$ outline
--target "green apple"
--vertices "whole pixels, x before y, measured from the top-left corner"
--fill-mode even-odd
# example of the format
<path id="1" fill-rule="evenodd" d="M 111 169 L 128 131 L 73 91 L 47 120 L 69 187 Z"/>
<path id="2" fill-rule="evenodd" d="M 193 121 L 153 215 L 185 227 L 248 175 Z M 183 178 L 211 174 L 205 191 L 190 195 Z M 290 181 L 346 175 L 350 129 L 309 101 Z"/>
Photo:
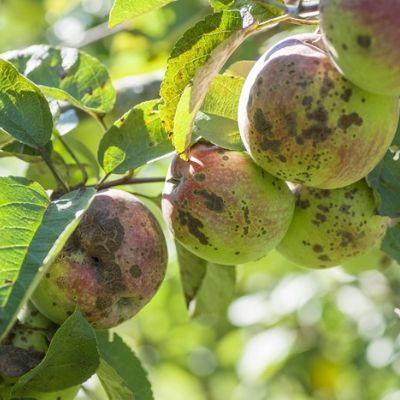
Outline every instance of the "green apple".
<path id="1" fill-rule="evenodd" d="M 304 34 L 293 36 L 283 40 L 267 51 L 257 62 L 247 77 L 240 98 L 238 116 L 239 129 L 244 145 L 257 164 L 276 177 L 292 182 L 324 189 L 332 189 L 347 186 L 365 177 L 382 159 L 394 137 L 399 119 L 399 102 L 397 98 L 373 94 L 359 88 L 342 76 L 331 61 L 318 34 Z"/>
<path id="2" fill-rule="evenodd" d="M 394 0 L 320 0 L 320 22 L 324 40 L 333 60 L 348 79 L 360 87 L 371 92 L 387 96 L 400 96 L 400 26 L 399 22 L 400 8 L 400 1 Z"/>
<path id="3" fill-rule="evenodd" d="M 376 214 L 377 202 L 372 190 L 363 180 L 344 188 L 327 190 L 304 187 L 299 185 L 295 190 L 296 206 L 293 220 L 287 233 L 277 248 L 280 253 L 297 264 L 308 267 L 320 268 L 340 265 L 354 257 L 367 252 L 377 245 L 384 234 L 390 219 Z"/>
<path id="4" fill-rule="evenodd" d="M 162 206 L 164 218 L 175 238 L 186 248 L 200 257 L 217 264 L 234 265 L 256 260 L 262 257 L 278 244 L 286 232 L 293 215 L 294 199 L 285 182 L 273 177 L 257 166 L 245 152 L 232 151 L 204 143 L 200 143 L 191 148 L 189 160 L 185 161 L 177 156 L 172 161 L 163 193 Z"/>

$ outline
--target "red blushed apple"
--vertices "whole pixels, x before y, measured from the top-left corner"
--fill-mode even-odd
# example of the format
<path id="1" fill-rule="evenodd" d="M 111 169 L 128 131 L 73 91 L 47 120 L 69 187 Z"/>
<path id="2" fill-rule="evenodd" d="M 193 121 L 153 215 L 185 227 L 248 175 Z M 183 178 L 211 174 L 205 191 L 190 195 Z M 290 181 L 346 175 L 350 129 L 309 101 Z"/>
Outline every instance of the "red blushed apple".
<path id="1" fill-rule="evenodd" d="M 272 175 L 284 180 L 322 189 L 333 189 L 347 186 L 365 177 L 383 158 L 395 135 L 399 117 L 399 102 L 397 98 L 383 96 L 367 92 L 351 83 L 336 69 L 323 45 L 321 35 L 315 34 L 303 34 L 286 38 L 267 51 L 256 63 L 246 79 L 239 102 L 238 123 L 242 141 L 255 162 Z"/>
<path id="2" fill-rule="evenodd" d="M 77 305 L 91 324 L 98 329 L 108 329 L 132 317 L 154 296 L 164 277 L 167 264 L 167 248 L 161 228 L 153 215 L 135 196 L 120 190 L 108 189 L 98 193 L 79 225 L 56 260 L 40 283 L 32 297 L 32 302 L 44 315 L 60 325 L 74 310 Z"/>
<path id="3" fill-rule="evenodd" d="M 346 78 L 365 90 L 378 94 L 395 97 L 400 95 L 400 26 L 399 22 L 400 4 L 399 0 L 321 0 L 319 5 L 321 28 L 324 40 L 333 60 L 343 72 Z"/>

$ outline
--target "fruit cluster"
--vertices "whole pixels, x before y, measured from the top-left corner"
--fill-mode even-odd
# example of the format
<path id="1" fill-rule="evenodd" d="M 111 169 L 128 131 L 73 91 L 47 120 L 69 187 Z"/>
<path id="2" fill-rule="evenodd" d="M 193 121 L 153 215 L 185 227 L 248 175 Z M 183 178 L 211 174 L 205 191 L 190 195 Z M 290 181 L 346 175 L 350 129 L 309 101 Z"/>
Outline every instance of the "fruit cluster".
<path id="1" fill-rule="evenodd" d="M 320 0 L 321 33 L 297 35 L 282 40 L 260 57 L 246 79 L 240 99 L 238 121 L 241 137 L 247 152 L 227 150 L 202 140 L 192 146 L 187 162 L 176 155 L 171 164 L 162 197 L 163 217 L 175 239 L 196 255 L 215 264 L 236 265 L 259 259 L 274 248 L 299 265 L 320 268 L 338 265 L 375 247 L 384 234 L 389 220 L 376 214 L 377 203 L 373 192 L 363 178 L 380 162 L 394 138 L 399 118 L 400 72 L 400 31 L 397 16 L 400 12 L 400 2 L 389 0 L 384 8 L 375 0 Z M 76 304 L 96 329 L 108 329 L 132 317 L 152 298 L 164 278 L 167 262 L 167 250 L 164 236 L 156 219 L 136 197 L 123 191 L 109 189 L 98 192 L 80 224 L 32 296 L 32 303 L 51 321 L 60 324 L 74 311 Z"/>
<path id="2" fill-rule="evenodd" d="M 176 156 L 171 163 L 162 196 L 162 211 L 164 219 L 175 240 L 195 255 L 214 264 L 235 265 L 260 259 L 274 248 L 294 263 L 311 268 L 322 268 L 341 265 L 377 248 L 391 220 L 377 214 L 377 198 L 364 179 L 383 158 L 392 142 L 399 122 L 400 70 L 400 0 L 385 0 L 384 4 L 376 0 L 319 0 L 320 33 L 291 36 L 279 42 L 262 55 L 248 74 L 239 101 L 238 126 L 246 152 L 225 149 L 201 139 L 189 149 L 188 161 Z M 77 306 L 95 329 L 109 329 L 131 318 L 152 299 L 164 278 L 168 260 L 166 241 L 159 223 L 147 207 L 133 195 L 121 190 L 99 190 L 81 222 L 39 284 L 11 330 L 0 344 L 0 397 L 25 373 L 40 363 L 48 348 L 52 334 Z M 38 397 L 42 399 L 73 399 L 79 389 L 77 385 L 64 391 Z M 378 254 L 380 263 L 386 263 L 388 258 Z"/>
<path id="3" fill-rule="evenodd" d="M 163 214 L 175 238 L 188 249 L 204 259 L 221 264 L 236 264 L 258 259 L 274 247 L 294 263 L 308 267 L 320 268 L 339 265 L 376 247 L 386 230 L 390 219 L 377 215 L 377 200 L 364 179 L 380 162 L 393 140 L 399 120 L 400 70 L 400 52 L 394 41 L 400 40 L 400 29 L 392 10 L 400 11 L 398 2 L 390 1 L 383 8 L 379 2 L 365 0 L 323 0 L 320 5 L 321 33 L 296 35 L 280 41 L 260 57 L 248 75 L 240 97 L 238 120 L 241 137 L 248 153 L 224 150 L 215 146 L 199 143 L 192 147 L 188 163 L 176 157 L 171 166 L 163 198 Z M 285 182 L 290 182 L 291 192 Z"/>

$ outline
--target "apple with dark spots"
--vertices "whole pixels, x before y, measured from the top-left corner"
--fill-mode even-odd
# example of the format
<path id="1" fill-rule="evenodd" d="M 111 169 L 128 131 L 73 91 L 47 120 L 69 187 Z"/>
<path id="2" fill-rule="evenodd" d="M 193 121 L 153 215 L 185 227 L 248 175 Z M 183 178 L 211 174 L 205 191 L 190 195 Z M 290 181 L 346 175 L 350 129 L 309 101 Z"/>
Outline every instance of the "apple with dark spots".
<path id="1" fill-rule="evenodd" d="M 218 264 L 231 265 L 257 260 L 262 257 L 278 244 L 286 232 L 292 218 L 294 207 L 294 198 L 286 183 L 270 175 L 256 165 L 246 153 L 238 151 L 231 151 L 206 143 L 199 143 L 190 149 L 189 161 L 185 161 L 177 156 L 172 161 L 163 193 L 162 206 L 164 218 L 175 238 L 190 251 L 204 259 Z"/>
<path id="2" fill-rule="evenodd" d="M 18 319 L 4 340 L 0 343 L 0 398 L 9 398 L 10 392 L 15 384 L 21 376 L 25 374 L 38 365 L 44 357 L 48 349 L 51 337 L 56 330 L 57 326 L 41 314 L 34 308 L 32 304 L 28 303 L 21 310 L 18 315 Z M 71 400 L 75 398 L 81 385 L 76 386 L 54 392 L 43 393 L 24 389 L 18 389 L 18 398 L 26 398 L 38 400 Z"/>
<path id="3" fill-rule="evenodd" d="M 310 188 L 299 184 L 294 191 L 296 199 L 296 206 L 293 220 L 286 235 L 277 247 L 278 251 L 287 258 L 297 264 L 308 267 L 321 268 L 339 265 L 359 255 L 369 251 L 382 239 L 390 219 L 376 214 L 377 202 L 372 189 L 362 180 L 345 188 L 329 190 Z"/>
<path id="4" fill-rule="evenodd" d="M 26 350 L 31 350 L 42 353 L 42 356 L 47 351 L 51 336 L 56 331 L 57 326 L 43 315 L 28 301 L 20 311 L 15 322 L 10 331 L 0 344 L 4 345 L 8 345 Z"/>
<path id="5" fill-rule="evenodd" d="M 343 187 L 356 182 L 367 175 L 383 157 L 391 143 L 395 134 L 399 117 L 399 103 L 397 99 L 369 93 L 357 87 L 339 73 L 323 47 L 321 36 L 317 34 L 304 34 L 290 37 L 278 43 L 264 54 L 257 62 L 247 77 L 240 97 L 238 118 L 240 133 L 245 146 L 256 163 L 273 175 L 285 180 L 313 187 L 328 189 Z"/>
<path id="6" fill-rule="evenodd" d="M 39 400 L 72 400 L 76 398 L 80 388 L 80 384 L 69 388 L 54 392 L 45 392 L 47 393 L 40 392 L 26 391 L 28 390 L 18 392 L 19 396 L 20 394 L 24 398 Z"/>
<path id="7" fill-rule="evenodd" d="M 399 22 L 400 8 L 400 2 L 396 0 L 320 0 L 320 22 L 324 40 L 332 58 L 339 68 L 349 80 L 365 90 L 375 93 L 388 96 L 400 96 L 400 26 Z"/>
<path id="8" fill-rule="evenodd" d="M 372 270 L 381 270 L 382 272 L 394 264 L 394 260 L 387 254 L 380 249 L 380 242 L 367 252 L 349 260 L 341 265 L 344 271 L 350 274 L 356 275 L 365 271 Z"/>
<path id="9" fill-rule="evenodd" d="M 105 329 L 113 327 L 135 315 L 155 294 L 164 277 L 168 258 L 166 244 L 161 228 L 153 215 L 135 196 L 121 190 L 109 189 L 97 193 L 91 205 L 78 226 L 53 264 L 40 282 L 31 299 L 40 312 L 53 321 L 60 324 L 73 312 L 78 304 L 81 311 L 94 328 Z"/>
<path id="10" fill-rule="evenodd" d="M 33 328 L 29 326 L 16 322 L 9 334 L 7 342 L 9 342 L 12 346 L 28 350 L 35 350 L 44 354 L 47 351 L 49 343 L 49 338 L 48 338 L 46 329 L 41 329 Z"/>
<path id="11" fill-rule="evenodd" d="M 20 310 L 17 316 L 18 322 L 23 325 L 27 326 L 36 330 L 39 329 L 44 330 L 50 333 L 57 329 L 57 325 L 56 325 L 42 314 L 39 311 L 32 303 L 33 302 L 28 301 Z"/>
<path id="12" fill-rule="evenodd" d="M 39 317 L 41 321 L 38 327 L 31 325 L 25 325 L 19 320 L 16 321 L 7 335 L 0 343 L 0 399 L 2 390 L 6 390 L 12 387 L 18 379 L 21 376 L 39 364 L 43 358 L 49 346 L 49 338 L 48 336 L 55 327 L 52 322 L 43 317 Z M 30 318 L 30 321 L 34 323 L 37 318 Z M 44 325 L 44 320 L 47 323 Z"/>

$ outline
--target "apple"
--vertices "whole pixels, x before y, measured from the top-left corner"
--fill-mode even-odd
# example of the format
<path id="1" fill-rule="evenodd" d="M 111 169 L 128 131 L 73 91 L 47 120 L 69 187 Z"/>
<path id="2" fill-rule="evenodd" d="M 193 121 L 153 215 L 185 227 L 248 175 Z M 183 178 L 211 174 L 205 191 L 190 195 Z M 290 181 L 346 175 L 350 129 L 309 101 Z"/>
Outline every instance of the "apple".
<path id="1" fill-rule="evenodd" d="M 41 313 L 59 325 L 78 307 L 94 328 L 105 329 L 113 327 L 132 317 L 153 297 L 163 280 L 167 264 L 167 249 L 163 233 L 156 219 L 140 200 L 129 193 L 114 189 L 107 189 L 97 193 L 90 207 L 54 263 L 49 269 L 33 294 L 31 300 Z"/>
<path id="2" fill-rule="evenodd" d="M 286 232 L 293 215 L 294 199 L 286 183 L 272 176 L 257 166 L 245 152 L 227 150 L 207 143 L 199 143 L 190 149 L 189 161 L 184 161 L 176 155 L 171 164 L 163 193 L 162 206 L 164 218 L 175 239 L 190 251 L 204 259 L 219 264 L 232 265 L 256 260 L 262 257 L 278 244 Z"/>

